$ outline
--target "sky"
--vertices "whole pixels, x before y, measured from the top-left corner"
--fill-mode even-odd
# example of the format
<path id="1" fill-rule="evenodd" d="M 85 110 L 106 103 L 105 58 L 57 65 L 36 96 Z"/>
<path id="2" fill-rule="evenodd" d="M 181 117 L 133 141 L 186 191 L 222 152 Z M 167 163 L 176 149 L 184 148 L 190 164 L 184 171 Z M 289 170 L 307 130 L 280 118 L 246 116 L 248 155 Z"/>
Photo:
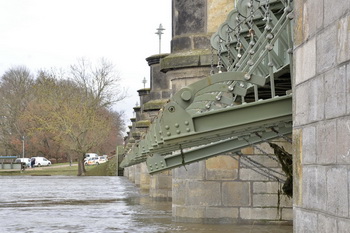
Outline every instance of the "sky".
<path id="1" fill-rule="evenodd" d="M 159 38 L 156 32 L 161 23 L 164 29 L 161 42 L 161 53 L 169 53 L 171 36 L 171 0 L 134 0 L 130 1 L 120 0 L 0 0 L 0 77 L 8 69 L 18 66 L 26 66 L 34 76 L 39 69 L 68 69 L 69 65 L 76 63 L 79 58 L 85 58 L 96 64 L 100 58 L 105 58 L 114 64 L 122 80 L 120 85 L 128 90 L 128 98 L 114 106 L 115 111 L 125 111 L 125 119 L 128 126 L 129 120 L 133 115 L 133 108 L 139 100 L 137 90 L 144 88 L 142 81 L 145 77 L 147 81 L 145 87 L 149 87 L 150 70 L 145 58 L 159 53 Z"/>

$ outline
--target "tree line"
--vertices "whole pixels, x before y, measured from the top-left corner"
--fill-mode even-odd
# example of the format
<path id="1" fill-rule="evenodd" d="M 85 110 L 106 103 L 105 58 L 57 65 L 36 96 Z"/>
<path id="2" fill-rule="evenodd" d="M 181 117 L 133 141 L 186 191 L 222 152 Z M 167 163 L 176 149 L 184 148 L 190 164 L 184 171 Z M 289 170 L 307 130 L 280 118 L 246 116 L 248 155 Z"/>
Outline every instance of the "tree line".
<path id="1" fill-rule="evenodd" d="M 112 154 L 117 144 L 121 144 L 123 140 L 124 123 L 122 117 L 122 113 L 112 109 L 113 105 L 126 97 L 125 92 L 120 85 L 120 77 L 113 64 L 105 59 L 100 59 L 99 63 L 95 65 L 85 59 L 79 59 L 76 64 L 71 65 L 67 71 L 53 69 L 49 70 L 40 70 L 36 75 L 32 75 L 28 67 L 20 66 L 8 69 L 0 78 L 0 150 L 3 155 L 16 155 L 22 158 L 24 150 L 24 157 L 43 156 L 54 161 L 79 161 L 78 175 L 84 175 L 85 171 L 83 160 L 83 155 L 88 152 L 96 152 L 100 154 Z"/>

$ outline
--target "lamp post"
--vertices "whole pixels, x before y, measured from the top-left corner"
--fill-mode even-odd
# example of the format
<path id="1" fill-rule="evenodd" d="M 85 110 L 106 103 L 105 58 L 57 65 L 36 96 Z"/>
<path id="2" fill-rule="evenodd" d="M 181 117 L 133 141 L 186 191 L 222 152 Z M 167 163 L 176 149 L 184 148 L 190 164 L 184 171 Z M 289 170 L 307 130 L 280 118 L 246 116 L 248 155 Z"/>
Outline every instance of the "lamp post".
<path id="1" fill-rule="evenodd" d="M 22 158 L 24 158 L 25 150 L 24 141 L 24 137 L 22 134 Z"/>
<path id="2" fill-rule="evenodd" d="M 163 27 L 161 23 L 159 26 L 159 28 L 157 28 L 157 32 L 154 34 L 158 34 L 159 38 L 159 55 L 161 52 L 161 35 L 164 33 L 162 31 L 166 29 L 164 28 Z"/>
<path id="3" fill-rule="evenodd" d="M 145 90 L 145 86 L 147 82 L 146 78 L 144 76 L 144 80 L 143 78 L 142 82 Z"/>

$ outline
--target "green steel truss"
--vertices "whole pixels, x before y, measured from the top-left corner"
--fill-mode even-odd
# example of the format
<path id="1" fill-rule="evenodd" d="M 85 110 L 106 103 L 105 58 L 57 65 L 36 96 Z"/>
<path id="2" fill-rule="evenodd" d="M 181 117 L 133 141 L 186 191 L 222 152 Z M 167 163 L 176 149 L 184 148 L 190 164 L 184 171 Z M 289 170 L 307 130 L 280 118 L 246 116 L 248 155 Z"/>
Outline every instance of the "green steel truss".
<path id="1" fill-rule="evenodd" d="M 216 33 L 211 38 L 211 46 L 218 51 L 218 72 L 179 90 L 160 111 L 158 117 L 153 121 L 148 130 L 141 138 L 130 145 L 121 166 L 126 167 L 146 161 L 150 173 L 170 169 L 229 152 L 235 152 L 245 147 L 292 133 L 292 97 L 291 90 L 292 52 L 292 23 L 293 15 L 292 6 L 288 0 L 240 0 Z"/>

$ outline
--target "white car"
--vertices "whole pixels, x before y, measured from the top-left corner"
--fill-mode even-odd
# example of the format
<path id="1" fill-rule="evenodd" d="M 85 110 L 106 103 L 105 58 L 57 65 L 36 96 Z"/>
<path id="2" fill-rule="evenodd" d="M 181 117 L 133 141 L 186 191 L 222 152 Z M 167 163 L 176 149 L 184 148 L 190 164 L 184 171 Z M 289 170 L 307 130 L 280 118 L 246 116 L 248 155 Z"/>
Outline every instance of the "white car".
<path id="1" fill-rule="evenodd" d="M 25 167 L 30 167 L 31 165 L 30 161 L 32 160 L 29 158 L 17 158 L 15 161 L 15 163 L 23 163 L 27 166 Z"/>
<path id="2" fill-rule="evenodd" d="M 99 156 L 98 159 L 100 160 L 98 160 L 100 164 L 103 163 L 107 162 L 108 160 L 107 156 L 105 155 L 103 156 Z"/>
<path id="3" fill-rule="evenodd" d="M 52 164 L 51 161 L 50 161 L 44 157 L 33 157 L 30 159 L 35 159 L 35 165 L 33 165 L 37 167 L 44 166 L 50 166 Z"/>
<path id="4" fill-rule="evenodd" d="M 85 164 L 90 158 L 98 158 L 99 157 L 98 154 L 94 153 L 86 153 L 84 156 L 84 160 Z"/>
<path id="5" fill-rule="evenodd" d="M 98 158 L 94 157 L 90 158 L 89 158 L 85 161 L 85 165 L 99 165 L 100 163 Z"/>

